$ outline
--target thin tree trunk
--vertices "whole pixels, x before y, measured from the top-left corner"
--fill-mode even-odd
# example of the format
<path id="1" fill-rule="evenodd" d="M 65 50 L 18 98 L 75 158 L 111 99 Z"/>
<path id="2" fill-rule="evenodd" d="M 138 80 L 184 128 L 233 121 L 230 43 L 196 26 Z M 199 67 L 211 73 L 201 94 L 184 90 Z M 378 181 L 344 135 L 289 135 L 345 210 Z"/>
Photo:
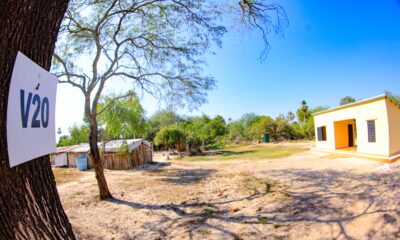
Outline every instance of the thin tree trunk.
<path id="1" fill-rule="evenodd" d="M 98 145 L 98 128 L 96 119 L 92 117 L 90 117 L 90 129 L 89 136 L 90 154 L 93 160 L 93 165 L 99 189 L 100 198 L 101 200 L 113 198 L 109 190 L 104 174 L 104 169 L 103 165 L 101 161 Z"/>
<path id="2" fill-rule="evenodd" d="M 62 207 L 57 190 L 48 155 L 30 161 L 12 168 L 9 167 L 6 131 L 6 118 L 9 87 L 14 63 L 18 51 L 22 52 L 45 69 L 49 70 L 60 24 L 68 4 L 68 0 L 55 0 L 51 1 L 45 0 L 1 0 L 0 5 L 0 239 L 75 239 L 70 223 Z"/>

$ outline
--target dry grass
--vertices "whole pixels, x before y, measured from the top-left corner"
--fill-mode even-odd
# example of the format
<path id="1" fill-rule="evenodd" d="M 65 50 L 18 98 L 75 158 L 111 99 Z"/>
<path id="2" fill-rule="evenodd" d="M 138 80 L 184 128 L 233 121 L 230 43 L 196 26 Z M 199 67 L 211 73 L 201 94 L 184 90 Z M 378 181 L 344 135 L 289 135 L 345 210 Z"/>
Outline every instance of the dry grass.
<path id="1" fill-rule="evenodd" d="M 288 157 L 293 154 L 303 152 L 308 150 L 307 148 L 303 148 L 297 147 L 296 148 L 290 147 L 285 147 L 277 146 L 273 147 L 267 146 L 269 147 L 263 146 L 248 146 L 244 147 L 235 147 L 226 148 L 220 151 L 223 154 L 213 154 L 202 156 L 193 156 L 185 158 L 183 160 L 196 161 L 222 161 L 227 160 L 258 159 L 276 159 Z"/>
<path id="2" fill-rule="evenodd" d="M 84 173 L 80 172 L 78 169 L 74 168 L 52 168 L 53 172 L 57 185 L 75 181 L 79 180 L 80 178 L 84 176 Z"/>

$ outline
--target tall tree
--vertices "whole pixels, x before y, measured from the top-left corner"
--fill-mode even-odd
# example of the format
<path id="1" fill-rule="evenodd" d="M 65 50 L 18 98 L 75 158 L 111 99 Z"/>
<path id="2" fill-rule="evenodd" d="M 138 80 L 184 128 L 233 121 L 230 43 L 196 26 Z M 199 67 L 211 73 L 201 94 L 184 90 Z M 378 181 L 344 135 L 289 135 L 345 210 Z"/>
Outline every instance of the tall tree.
<path id="1" fill-rule="evenodd" d="M 296 114 L 298 118 L 300 124 L 301 123 L 306 123 L 306 122 L 310 117 L 311 115 L 309 111 L 309 106 L 308 106 L 306 101 L 304 100 L 302 100 L 300 108 L 296 111 Z"/>
<path id="2" fill-rule="evenodd" d="M 176 147 L 179 152 L 179 145 L 184 142 L 185 136 L 184 132 L 177 126 L 168 126 L 170 127 L 165 127 L 160 130 L 157 134 L 155 138 L 155 144 L 158 145 L 163 145 L 171 149 L 176 146 Z"/>
<path id="3" fill-rule="evenodd" d="M 196 107 L 205 102 L 207 91 L 214 87 L 215 83 L 213 77 L 203 75 L 204 61 L 201 57 L 209 51 L 213 42 L 220 46 L 222 35 L 227 31 L 220 23 L 220 14 L 219 7 L 213 1 L 189 0 L 178 1 L 174 0 L 145 0 L 141 1 L 119 0 L 101 0 L 97 1 L 85 0 L 72 0 L 63 25 L 62 43 L 54 56 L 58 66 L 55 70 L 58 76 L 63 77 L 60 83 L 67 83 L 80 89 L 84 96 L 85 116 L 89 123 L 90 129 L 89 139 L 90 151 L 99 188 L 101 199 L 112 198 L 104 175 L 97 144 L 98 140 L 98 106 L 99 100 L 107 84 L 111 81 L 124 79 L 132 83 L 135 90 L 117 97 L 120 98 L 130 96 L 135 91 L 139 90 L 144 91 L 160 99 L 172 101 L 177 104 L 187 103 L 191 107 Z M 240 1 L 242 22 L 251 28 L 260 30 L 266 43 L 266 34 L 270 31 L 270 27 L 276 30 L 281 29 L 281 25 L 274 25 L 269 15 L 272 11 L 277 13 L 277 21 L 281 23 L 282 9 L 275 4 L 265 4 L 261 1 Z M 90 67 L 85 69 L 75 65 L 76 59 L 85 59 L 90 61 Z"/>
<path id="4" fill-rule="evenodd" d="M 263 138 L 263 134 L 268 133 L 272 138 L 276 138 L 276 128 L 277 128 L 276 124 L 272 118 L 268 116 L 259 116 L 256 120 L 251 123 L 252 124 L 247 127 L 248 128 L 247 132 L 249 132 L 249 140 L 260 140 Z"/>
<path id="5" fill-rule="evenodd" d="M 84 96 L 85 116 L 89 123 L 90 129 L 89 137 L 90 151 L 98 184 L 101 199 L 112 198 L 105 178 L 98 147 L 98 117 L 99 113 L 98 104 L 106 84 L 112 81 L 124 79 L 133 83 L 134 87 L 150 93 L 159 98 L 167 98 L 181 104 L 185 99 L 189 103 L 196 105 L 205 102 L 205 92 L 214 86 L 214 78 L 202 75 L 200 56 L 208 50 L 214 39 L 219 45 L 219 39 L 225 31 L 223 27 L 216 24 L 214 19 L 218 17 L 218 13 L 212 3 L 200 1 L 170 1 L 154 0 L 136 1 L 120 0 L 106 1 L 72 0 L 63 25 L 64 32 L 62 36 L 64 40 L 58 48 L 58 52 L 54 55 L 59 67 L 55 69 L 58 76 L 64 78 L 59 82 L 70 84 L 80 89 Z M 79 58 L 86 58 L 91 60 L 91 67 L 86 69 L 80 68 L 73 63 Z M 128 97 L 134 94 L 132 90 L 116 98 Z"/>
<path id="6" fill-rule="evenodd" d="M 35 159 L 12 168 L 9 167 L 7 150 L 6 121 L 8 94 L 13 67 L 18 50 L 23 53 L 45 69 L 49 70 L 59 28 L 69 0 L 56 0 L 52 1 L 42 0 L 23 0 L 19 1 L 9 0 L 2 0 L 0 4 L 0 101 L 0 239 L 74 239 L 73 231 L 61 204 L 57 190 L 48 155 Z"/>
<path id="7" fill-rule="evenodd" d="M 290 123 L 295 120 L 295 116 L 293 112 L 290 111 L 290 113 L 289 111 L 286 117 L 287 121 Z"/>

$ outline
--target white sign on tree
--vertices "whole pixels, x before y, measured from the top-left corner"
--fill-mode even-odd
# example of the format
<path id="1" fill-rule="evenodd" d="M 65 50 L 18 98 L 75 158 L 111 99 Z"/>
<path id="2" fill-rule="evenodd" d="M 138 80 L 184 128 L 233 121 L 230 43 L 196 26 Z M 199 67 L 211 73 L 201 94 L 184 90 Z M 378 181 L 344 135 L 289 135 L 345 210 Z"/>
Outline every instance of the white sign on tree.
<path id="1" fill-rule="evenodd" d="M 42 68 L 23 54 L 18 52 L 12 75 L 8 99 L 7 120 L 7 142 L 10 167 L 12 167 L 50 153 L 55 152 L 56 147 L 55 124 L 55 108 L 57 84 L 57 77 Z"/>

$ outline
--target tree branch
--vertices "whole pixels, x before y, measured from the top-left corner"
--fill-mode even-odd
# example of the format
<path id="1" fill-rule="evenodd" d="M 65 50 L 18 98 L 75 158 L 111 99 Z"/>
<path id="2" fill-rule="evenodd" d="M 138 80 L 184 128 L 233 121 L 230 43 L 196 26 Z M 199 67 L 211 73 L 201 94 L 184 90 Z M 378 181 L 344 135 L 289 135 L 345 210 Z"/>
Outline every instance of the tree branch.
<path id="1" fill-rule="evenodd" d="M 132 91 L 128 91 L 128 93 L 114 98 L 107 103 L 108 104 L 104 106 L 100 111 L 96 113 L 96 116 L 100 115 L 108 109 L 114 102 L 119 100 L 125 98 L 132 96 L 133 96 L 137 95 Z"/>

